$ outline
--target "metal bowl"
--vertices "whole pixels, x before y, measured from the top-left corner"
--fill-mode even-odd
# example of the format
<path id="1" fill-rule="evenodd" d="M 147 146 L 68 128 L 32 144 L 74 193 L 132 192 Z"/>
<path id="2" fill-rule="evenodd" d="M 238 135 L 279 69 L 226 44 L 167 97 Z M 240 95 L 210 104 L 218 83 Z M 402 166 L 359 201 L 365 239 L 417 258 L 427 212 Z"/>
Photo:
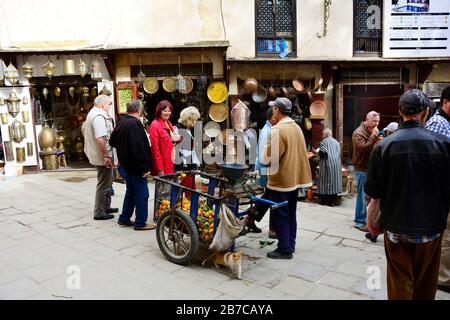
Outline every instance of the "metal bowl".
<path id="1" fill-rule="evenodd" d="M 265 89 L 261 87 L 259 87 L 256 92 L 253 93 L 252 96 L 253 101 L 257 103 L 261 103 L 265 101 L 267 98 L 267 93 Z"/>
<path id="2" fill-rule="evenodd" d="M 244 164 L 232 163 L 221 163 L 223 164 L 219 164 L 220 169 L 224 177 L 229 181 L 234 184 L 238 183 L 248 168 L 248 166 Z"/>

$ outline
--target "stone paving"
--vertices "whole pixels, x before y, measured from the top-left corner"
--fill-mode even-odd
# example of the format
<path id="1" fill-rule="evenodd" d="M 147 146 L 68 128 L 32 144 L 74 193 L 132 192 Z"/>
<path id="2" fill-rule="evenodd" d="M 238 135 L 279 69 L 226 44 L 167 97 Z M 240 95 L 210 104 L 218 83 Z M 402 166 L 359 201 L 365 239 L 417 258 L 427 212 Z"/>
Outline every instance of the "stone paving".
<path id="1" fill-rule="evenodd" d="M 235 279 L 227 270 L 202 267 L 198 262 L 183 267 L 167 261 L 159 249 L 154 231 L 138 231 L 117 225 L 117 219 L 106 221 L 93 221 L 92 216 L 96 179 L 93 171 L 45 173 L 22 176 L 0 182 L 0 299 L 281 299 L 386 299 L 386 266 L 382 236 L 375 245 L 365 239 L 363 233 L 352 227 L 354 198 L 344 198 L 342 206 L 331 208 L 307 202 L 298 202 L 298 231 L 296 252 L 292 260 L 273 260 L 266 258 L 266 253 L 274 249 L 276 244 L 260 248 L 259 240 L 267 240 L 268 214 L 261 224 L 263 234 L 251 234 L 237 239 L 235 247 L 243 253 L 242 280 Z M 113 206 L 121 208 L 125 186 L 116 182 Z M 450 300 L 450 294 L 438 291 L 436 298 Z M 153 198 L 153 184 L 150 183 L 150 193 Z M 153 212 L 152 198 L 149 217 Z M 380 273 L 377 289 L 377 269 Z M 73 276 L 80 273 L 79 282 Z"/>

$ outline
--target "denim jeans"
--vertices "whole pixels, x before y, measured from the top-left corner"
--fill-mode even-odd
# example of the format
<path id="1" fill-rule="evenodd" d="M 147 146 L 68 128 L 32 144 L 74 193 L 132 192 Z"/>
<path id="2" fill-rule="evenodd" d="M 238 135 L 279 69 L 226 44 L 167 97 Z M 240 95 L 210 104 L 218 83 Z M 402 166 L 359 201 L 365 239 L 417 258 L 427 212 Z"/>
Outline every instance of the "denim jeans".
<path id="1" fill-rule="evenodd" d="M 364 185 L 366 181 L 367 173 L 365 172 L 356 171 L 355 173 L 357 182 L 357 196 L 355 210 L 355 220 L 354 218 L 355 223 L 361 225 L 366 225 L 367 205 L 365 198 Z"/>
<path id="2" fill-rule="evenodd" d="M 135 227 L 142 227 L 146 224 L 148 216 L 148 204 L 149 192 L 147 182 L 147 178 L 141 175 L 132 173 L 127 173 L 122 167 L 118 167 L 119 172 L 124 178 L 126 182 L 126 191 L 124 200 L 123 204 L 122 213 L 119 217 L 119 222 L 124 222 L 129 221 L 132 215 L 135 209 Z"/>

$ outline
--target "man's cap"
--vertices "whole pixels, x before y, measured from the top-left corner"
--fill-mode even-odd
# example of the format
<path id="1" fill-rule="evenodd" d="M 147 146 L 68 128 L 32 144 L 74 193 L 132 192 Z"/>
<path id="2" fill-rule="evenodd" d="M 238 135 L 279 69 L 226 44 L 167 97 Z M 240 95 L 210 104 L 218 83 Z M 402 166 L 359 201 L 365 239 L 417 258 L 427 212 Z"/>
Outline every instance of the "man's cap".
<path id="1" fill-rule="evenodd" d="M 404 93 L 400 98 L 399 103 L 399 107 L 402 112 L 407 115 L 412 115 L 417 114 L 423 111 L 428 107 L 433 108 L 433 101 L 429 99 L 425 93 L 420 90 L 416 89 L 412 89 Z"/>
<path id="2" fill-rule="evenodd" d="M 389 123 L 387 127 L 383 129 L 383 131 L 387 131 L 394 132 L 398 129 L 399 124 L 396 122 L 393 122 Z"/>
<path id="3" fill-rule="evenodd" d="M 269 102 L 269 106 L 274 107 L 276 106 L 277 107 L 282 111 L 285 113 L 291 113 L 292 109 L 292 105 L 291 101 L 287 98 L 283 97 L 280 97 L 275 100 L 276 101 L 271 101 Z"/>

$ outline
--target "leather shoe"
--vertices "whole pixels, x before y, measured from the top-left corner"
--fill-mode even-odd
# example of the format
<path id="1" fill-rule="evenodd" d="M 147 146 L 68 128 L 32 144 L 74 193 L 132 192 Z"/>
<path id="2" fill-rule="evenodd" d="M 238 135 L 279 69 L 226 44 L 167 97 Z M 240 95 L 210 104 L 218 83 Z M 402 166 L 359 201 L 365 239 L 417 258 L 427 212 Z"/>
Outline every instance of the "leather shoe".
<path id="1" fill-rule="evenodd" d="M 442 285 L 438 284 L 437 287 L 437 289 L 445 292 L 450 293 L 450 286 Z"/>
<path id="2" fill-rule="evenodd" d="M 154 223 L 146 223 L 145 225 L 141 227 L 136 227 L 135 225 L 134 230 L 140 231 L 141 230 L 152 230 L 156 228 L 156 224 Z"/>
<path id="3" fill-rule="evenodd" d="M 292 253 L 283 253 L 277 249 L 275 250 L 267 253 L 267 257 L 273 259 L 292 259 L 293 257 Z"/>
<path id="4" fill-rule="evenodd" d="M 94 220 L 107 220 L 115 218 L 113 214 L 109 214 L 105 213 L 105 214 L 97 216 L 94 216 Z"/>
<path id="5" fill-rule="evenodd" d="M 277 237 L 275 231 L 269 230 L 268 235 L 269 238 L 272 239 L 277 239 Z"/>
<path id="6" fill-rule="evenodd" d="M 108 208 L 110 209 L 106 209 L 106 213 L 108 214 L 115 213 L 116 213 L 120 210 L 117 208 Z"/>
<path id="7" fill-rule="evenodd" d="M 365 237 L 371 241 L 372 243 L 376 243 L 377 241 L 377 236 L 374 236 L 368 232 L 365 235 Z"/>
<path id="8" fill-rule="evenodd" d="M 132 226 L 134 225 L 134 221 L 130 220 L 123 222 L 119 220 L 118 223 L 119 225 L 124 226 Z"/>
<path id="9" fill-rule="evenodd" d="M 354 227 L 359 230 L 363 232 L 367 232 L 369 231 L 366 225 L 355 225 Z"/>

